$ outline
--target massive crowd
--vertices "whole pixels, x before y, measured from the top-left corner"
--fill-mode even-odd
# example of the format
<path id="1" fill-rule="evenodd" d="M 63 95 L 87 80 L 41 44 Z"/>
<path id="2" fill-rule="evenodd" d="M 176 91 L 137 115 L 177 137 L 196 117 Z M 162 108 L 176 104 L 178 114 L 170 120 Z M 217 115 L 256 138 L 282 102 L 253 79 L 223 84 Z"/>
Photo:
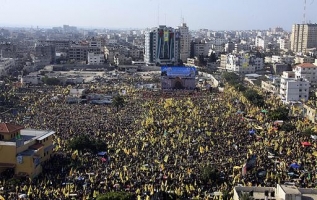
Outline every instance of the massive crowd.
<path id="1" fill-rule="evenodd" d="M 43 165 L 43 174 L 33 180 L 26 179 L 11 180 L 7 171 L 0 176 L 3 195 L 6 200 L 26 196 L 30 199 L 92 199 L 101 194 L 111 191 L 125 191 L 133 194 L 135 199 L 151 199 L 156 192 L 163 191 L 176 194 L 180 199 L 208 199 L 216 190 L 225 193 L 238 184 L 254 186 L 274 186 L 278 183 L 291 183 L 300 187 L 316 187 L 316 144 L 312 137 L 302 134 L 306 124 L 301 118 L 290 120 L 297 128 L 289 132 L 281 131 L 268 117 L 267 113 L 249 103 L 237 92 L 229 88 L 222 93 L 197 92 L 185 94 L 179 91 L 166 94 L 157 93 L 153 96 L 149 91 L 145 95 L 133 90 L 128 90 L 124 106 L 118 111 L 111 105 L 73 104 L 66 104 L 62 97 L 58 100 L 51 98 L 57 94 L 67 95 L 67 88 L 55 87 L 41 93 L 28 92 L 21 100 L 20 105 L 25 107 L 25 111 L 14 116 L 13 121 L 28 128 L 55 130 L 55 152 L 49 163 Z M 82 133 L 106 142 L 104 157 L 85 152 L 75 152 L 69 148 L 69 141 Z M 267 112 L 279 106 L 279 101 L 267 96 L 270 105 Z M 300 143 L 309 142 L 310 146 Z M 107 92 L 104 88 L 99 92 Z"/>

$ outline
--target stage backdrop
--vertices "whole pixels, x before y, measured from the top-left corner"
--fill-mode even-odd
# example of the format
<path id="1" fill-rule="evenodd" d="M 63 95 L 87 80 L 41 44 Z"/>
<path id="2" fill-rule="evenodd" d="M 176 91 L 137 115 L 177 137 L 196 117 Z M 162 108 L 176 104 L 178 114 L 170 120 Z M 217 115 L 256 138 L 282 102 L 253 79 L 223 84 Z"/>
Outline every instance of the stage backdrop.
<path id="1" fill-rule="evenodd" d="M 194 90 L 196 86 L 195 81 L 196 72 L 196 68 L 194 67 L 177 67 L 179 66 L 172 67 L 165 66 L 161 67 L 161 86 L 163 90 L 175 89 Z"/>

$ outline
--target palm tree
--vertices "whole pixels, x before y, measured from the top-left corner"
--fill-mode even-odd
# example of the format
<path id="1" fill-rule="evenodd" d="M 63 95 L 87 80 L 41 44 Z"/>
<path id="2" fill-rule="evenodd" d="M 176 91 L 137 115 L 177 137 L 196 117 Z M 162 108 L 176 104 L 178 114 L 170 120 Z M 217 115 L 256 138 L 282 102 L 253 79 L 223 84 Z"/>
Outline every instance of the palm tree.
<path id="1" fill-rule="evenodd" d="M 112 104 L 116 107 L 116 111 L 118 112 L 120 110 L 118 109 L 124 106 L 124 98 L 122 96 L 118 95 L 114 97 L 113 100 Z"/>
<path id="2" fill-rule="evenodd" d="M 254 200 L 254 198 L 252 196 L 251 197 L 249 193 L 243 192 L 242 192 L 239 198 L 241 200 Z"/>

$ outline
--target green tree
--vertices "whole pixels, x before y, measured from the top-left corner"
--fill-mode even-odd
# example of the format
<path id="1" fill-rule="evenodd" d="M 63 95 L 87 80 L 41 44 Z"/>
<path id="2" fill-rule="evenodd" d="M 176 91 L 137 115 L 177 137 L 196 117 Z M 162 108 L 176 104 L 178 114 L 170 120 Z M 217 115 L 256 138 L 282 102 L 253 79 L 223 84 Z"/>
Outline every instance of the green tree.
<path id="1" fill-rule="evenodd" d="M 69 148 L 73 150 L 76 150 L 84 152 L 88 152 L 97 153 L 101 151 L 106 151 L 107 149 L 107 143 L 99 139 L 90 138 L 88 135 L 84 134 L 81 135 L 76 137 L 71 140 L 69 144 Z"/>
<path id="2" fill-rule="evenodd" d="M 245 98 L 253 104 L 260 107 L 264 106 L 265 103 L 264 100 L 263 96 L 259 95 L 257 91 L 252 89 L 247 89 L 249 90 L 246 90 L 243 94 Z"/>
<path id="3" fill-rule="evenodd" d="M 218 172 L 214 167 L 207 165 L 209 166 L 202 167 L 200 171 L 201 171 L 201 181 L 205 183 L 208 183 L 210 181 L 217 181 L 219 176 L 218 173 Z"/>
<path id="4" fill-rule="evenodd" d="M 288 132 L 292 131 L 296 129 L 296 126 L 288 122 L 284 122 L 281 127 L 281 130 L 284 131 Z"/>
<path id="5" fill-rule="evenodd" d="M 315 135 L 316 134 L 314 130 L 311 128 L 306 128 L 303 132 L 303 134 L 308 136 Z"/>
<path id="6" fill-rule="evenodd" d="M 132 195 L 128 193 L 124 192 L 108 192 L 108 193 L 100 195 L 101 196 L 97 197 L 97 200 L 128 200 L 132 199 Z"/>
<path id="7" fill-rule="evenodd" d="M 290 110 L 286 107 L 278 107 L 278 108 L 268 113 L 270 114 L 268 115 L 271 120 L 284 120 L 288 119 L 289 111 Z"/>
<path id="8" fill-rule="evenodd" d="M 45 84 L 50 85 L 59 85 L 60 84 L 60 80 L 57 78 L 50 78 L 46 76 L 42 78 L 42 82 Z"/>
<path id="9" fill-rule="evenodd" d="M 123 97 L 119 95 L 118 95 L 113 98 L 113 102 L 112 102 L 115 107 L 116 107 L 116 111 L 118 112 L 120 108 L 121 108 L 123 107 L 125 102 Z"/>
<path id="10" fill-rule="evenodd" d="M 240 78 L 236 73 L 232 72 L 224 72 L 222 75 L 222 77 L 228 84 L 233 86 L 237 84 L 241 83 Z"/>

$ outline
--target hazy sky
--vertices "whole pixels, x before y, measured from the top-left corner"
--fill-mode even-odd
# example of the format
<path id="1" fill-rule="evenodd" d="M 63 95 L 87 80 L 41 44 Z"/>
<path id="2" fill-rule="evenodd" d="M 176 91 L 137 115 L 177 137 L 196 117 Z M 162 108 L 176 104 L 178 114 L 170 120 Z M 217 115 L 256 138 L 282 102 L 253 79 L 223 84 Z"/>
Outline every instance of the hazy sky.
<path id="1" fill-rule="evenodd" d="M 164 24 L 174 27 L 180 24 L 182 15 L 190 29 L 196 29 L 205 28 L 213 30 L 235 30 L 258 29 L 266 29 L 273 27 L 280 26 L 287 30 L 291 30 L 291 25 L 295 23 L 301 23 L 303 19 L 304 0 L 0 0 L 0 26 L 23 26 L 44 27 L 61 26 L 64 24 L 81 27 L 118 28 L 141 28 L 154 27 L 160 24 Z M 306 13 L 306 19 L 313 23 L 317 23 L 317 15 L 315 14 L 317 9 L 317 0 L 307 0 Z"/>

